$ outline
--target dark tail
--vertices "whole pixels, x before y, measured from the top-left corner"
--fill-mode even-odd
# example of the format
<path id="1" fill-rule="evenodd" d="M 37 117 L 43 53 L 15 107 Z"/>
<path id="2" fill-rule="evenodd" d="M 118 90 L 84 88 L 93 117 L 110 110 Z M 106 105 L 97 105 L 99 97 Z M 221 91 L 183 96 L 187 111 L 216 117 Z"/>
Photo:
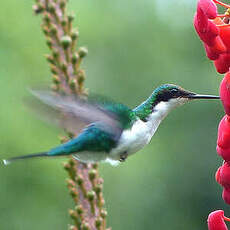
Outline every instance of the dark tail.
<path id="1" fill-rule="evenodd" d="M 4 159 L 3 161 L 4 165 L 7 165 L 15 161 L 29 158 L 40 157 L 49 156 L 47 152 L 43 152 L 34 154 L 20 156 L 16 157 L 13 157 L 8 159 Z"/>

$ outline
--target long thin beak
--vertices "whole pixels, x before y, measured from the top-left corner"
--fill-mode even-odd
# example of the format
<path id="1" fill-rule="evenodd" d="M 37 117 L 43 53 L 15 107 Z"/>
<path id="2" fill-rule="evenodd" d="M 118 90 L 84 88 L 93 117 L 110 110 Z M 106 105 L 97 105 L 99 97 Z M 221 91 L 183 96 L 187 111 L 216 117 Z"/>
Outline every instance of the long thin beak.
<path id="1" fill-rule="evenodd" d="M 220 99 L 220 97 L 218 96 L 213 95 L 209 95 L 195 94 L 191 94 L 187 96 L 189 99 Z"/>

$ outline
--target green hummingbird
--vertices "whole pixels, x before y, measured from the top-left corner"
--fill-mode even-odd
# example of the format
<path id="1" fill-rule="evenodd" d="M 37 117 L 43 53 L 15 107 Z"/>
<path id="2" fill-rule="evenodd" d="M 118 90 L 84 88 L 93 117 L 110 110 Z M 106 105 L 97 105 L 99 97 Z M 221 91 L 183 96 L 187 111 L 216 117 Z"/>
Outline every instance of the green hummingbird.
<path id="1" fill-rule="evenodd" d="M 35 157 L 49 157 L 71 155 L 81 162 L 89 163 L 98 162 L 108 162 L 115 165 L 126 160 L 127 157 L 137 152 L 149 143 L 161 122 L 168 114 L 171 110 L 192 100 L 199 99 L 219 99 L 219 96 L 197 94 L 186 90 L 178 86 L 171 84 L 164 84 L 154 90 L 147 100 L 135 108 L 131 109 L 123 104 L 106 99 L 81 99 L 72 95 L 63 95 L 47 91 L 33 91 L 32 93 L 39 99 L 49 108 L 48 112 L 53 121 L 58 121 L 60 126 L 65 129 L 74 133 L 79 133 L 76 138 L 71 139 L 67 142 L 45 152 L 15 157 L 3 161 L 5 165 L 17 160 Z"/>

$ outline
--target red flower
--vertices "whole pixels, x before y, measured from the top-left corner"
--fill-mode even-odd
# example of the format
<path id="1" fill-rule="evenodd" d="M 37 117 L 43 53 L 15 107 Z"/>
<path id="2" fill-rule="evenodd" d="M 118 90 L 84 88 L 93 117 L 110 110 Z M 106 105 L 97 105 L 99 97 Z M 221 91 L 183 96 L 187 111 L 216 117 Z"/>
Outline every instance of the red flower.
<path id="1" fill-rule="evenodd" d="M 219 168 L 216 173 L 216 178 L 217 182 L 225 188 L 230 190 L 230 164 L 227 162 L 226 162 L 220 167 Z"/>
<path id="2" fill-rule="evenodd" d="M 224 188 L 222 193 L 222 197 L 225 202 L 226 203 L 230 205 L 230 190 L 225 188 Z"/>
<path id="3" fill-rule="evenodd" d="M 226 115 L 225 115 L 220 122 L 218 129 L 218 136 L 217 143 L 217 147 L 216 149 L 219 155 L 226 161 L 230 161 L 230 118 Z"/>
<path id="4" fill-rule="evenodd" d="M 226 114 L 230 116 L 230 73 L 228 72 L 223 79 L 220 85 L 220 96 L 225 110 Z M 230 60 L 230 54 L 229 56 L 229 62 Z"/>
<path id="5" fill-rule="evenodd" d="M 228 204 L 230 204 L 230 163 L 226 162 L 220 167 L 219 167 L 216 173 L 216 180 L 218 183 L 224 187 L 222 194 L 222 197 L 224 201 Z"/>
<path id="6" fill-rule="evenodd" d="M 221 176 L 220 175 L 221 167 L 219 167 L 216 172 L 215 177 L 216 181 L 221 185 L 222 185 L 221 182 Z"/>
<path id="7" fill-rule="evenodd" d="M 228 230 L 228 229 L 224 221 L 224 220 L 226 221 L 230 221 L 230 219 L 224 216 L 224 211 L 220 210 L 216 210 L 218 211 L 215 211 L 209 214 L 208 219 L 208 229 L 211 230 Z"/>
<path id="8" fill-rule="evenodd" d="M 229 13 L 230 6 L 216 0 L 199 0 L 197 6 L 197 11 L 194 18 L 194 26 L 200 38 L 203 42 L 208 58 L 215 61 L 215 67 L 219 73 L 224 73 L 228 72 L 230 65 L 230 26 L 229 22 L 230 16 L 230 11 Z M 217 15 L 217 9 L 216 4 L 223 6 L 228 9 L 224 15 Z"/>

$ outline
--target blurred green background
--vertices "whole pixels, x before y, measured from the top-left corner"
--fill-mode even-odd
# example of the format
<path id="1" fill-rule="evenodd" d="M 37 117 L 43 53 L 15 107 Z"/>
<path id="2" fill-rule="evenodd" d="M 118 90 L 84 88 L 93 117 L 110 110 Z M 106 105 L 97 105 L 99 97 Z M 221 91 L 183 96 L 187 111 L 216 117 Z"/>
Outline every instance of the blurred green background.
<path id="1" fill-rule="evenodd" d="M 89 53 L 83 64 L 87 73 L 86 86 L 93 92 L 104 94 L 133 107 L 140 103 L 159 85 L 165 83 L 174 83 L 199 93 L 217 94 L 221 76 L 217 74 L 211 62 L 206 58 L 202 45 L 194 31 L 192 21 L 197 1 L 179 0 L 164 1 L 144 0 L 87 0 L 69 0 L 69 10 L 75 12 L 77 17 L 75 23 L 80 29 L 80 44 L 88 47 Z M 160 126 L 150 145 L 118 167 L 112 167 L 106 164 L 100 164 L 100 171 L 105 181 L 104 188 L 107 209 L 109 214 L 108 223 L 115 230 L 125 230 L 156 229 L 173 230 L 184 229 L 188 230 L 207 229 L 206 222 L 207 215 L 215 209 L 224 209 L 226 215 L 230 215 L 230 208 L 221 200 L 221 190 L 214 178 L 215 171 L 222 162 L 215 151 L 218 122 L 224 114 L 220 101 L 196 101 L 179 108 L 171 113 Z M 46 124 L 39 121 L 26 110 L 23 104 L 23 99 L 28 93 L 27 88 L 45 82 L 50 85 L 50 72 L 43 54 L 48 52 L 40 26 L 41 18 L 34 16 L 31 8 L 33 1 L 23 0 L 1 1 L 0 18 L 0 95 L 1 100 L 0 125 L 0 157 L 4 158 L 22 154 L 43 151 L 59 144 L 57 136 L 59 133 Z M 66 229 L 70 220 L 67 210 L 73 205 L 65 185 L 66 174 L 62 166 L 63 159 L 42 159 L 21 162 L 5 167 L 0 164 L 0 229 L 11 230 L 35 230 Z"/>

